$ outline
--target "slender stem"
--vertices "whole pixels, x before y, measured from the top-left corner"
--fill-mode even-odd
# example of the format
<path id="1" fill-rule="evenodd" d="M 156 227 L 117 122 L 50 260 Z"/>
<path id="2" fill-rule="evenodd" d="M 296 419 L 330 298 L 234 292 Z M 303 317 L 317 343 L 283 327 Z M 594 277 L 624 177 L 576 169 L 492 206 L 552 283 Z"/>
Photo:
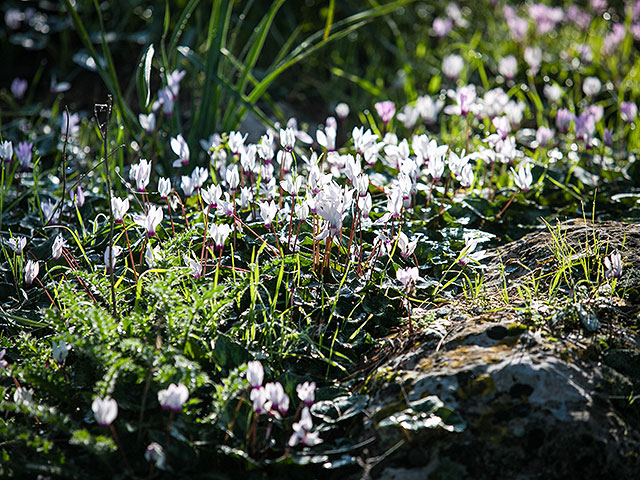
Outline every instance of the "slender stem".
<path id="1" fill-rule="evenodd" d="M 502 210 L 496 215 L 496 219 L 499 219 L 502 215 L 505 212 L 512 202 L 517 194 L 519 190 L 516 190 L 508 202 Z"/>
<path id="2" fill-rule="evenodd" d="M 172 211 L 168 197 L 165 199 L 167 204 L 169 215 L 172 231 L 173 236 L 175 236 L 175 229 L 173 220 Z"/>
<path id="3" fill-rule="evenodd" d="M 126 225 L 123 219 L 123 223 L 122 223 L 124 231 L 130 258 L 131 263 L 131 267 L 133 271 L 135 280 L 137 284 L 138 278 L 138 276 L 134 260 L 130 243 L 128 236 Z"/>

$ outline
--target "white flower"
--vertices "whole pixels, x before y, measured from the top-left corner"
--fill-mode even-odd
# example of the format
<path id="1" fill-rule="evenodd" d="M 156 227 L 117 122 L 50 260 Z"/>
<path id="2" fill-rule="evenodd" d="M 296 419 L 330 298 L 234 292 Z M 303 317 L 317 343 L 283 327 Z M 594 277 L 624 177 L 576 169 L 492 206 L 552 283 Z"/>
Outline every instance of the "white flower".
<path id="1" fill-rule="evenodd" d="M 133 215 L 133 219 L 135 223 L 145 228 L 146 228 L 148 236 L 156 236 L 156 229 L 161 222 L 163 218 L 163 209 L 154 205 L 151 205 L 146 215 Z"/>
<path id="2" fill-rule="evenodd" d="M 444 112 L 449 115 L 458 115 L 465 116 L 475 108 L 476 95 L 476 89 L 475 85 L 471 84 L 460 87 L 457 91 L 451 90 L 448 91 L 448 96 L 456 101 L 456 104 L 445 107 Z"/>
<path id="3" fill-rule="evenodd" d="M 233 165 L 233 166 L 227 169 L 226 172 L 225 178 L 228 186 L 232 191 L 236 190 L 238 186 L 240 181 L 239 172 L 237 165 Z"/>
<path id="4" fill-rule="evenodd" d="M 181 187 L 184 193 L 186 198 L 188 198 L 192 196 L 194 191 L 194 184 L 192 178 L 189 176 L 182 176 L 181 179 Z"/>
<path id="5" fill-rule="evenodd" d="M 228 142 L 228 146 L 232 154 L 236 155 L 240 155 L 244 147 L 244 143 L 248 135 L 248 134 L 243 135 L 239 132 L 234 131 L 229 134 Z"/>
<path id="6" fill-rule="evenodd" d="M 137 192 L 145 192 L 146 187 L 149 183 L 149 181 L 151 170 L 151 163 L 145 159 L 141 159 L 139 163 L 131 167 L 130 174 L 130 178 L 136 182 Z"/>
<path id="7" fill-rule="evenodd" d="M 471 164 L 467 163 L 462 169 L 458 177 L 460 183 L 463 188 L 470 188 L 474 181 L 474 173 Z"/>
<path id="8" fill-rule="evenodd" d="M 543 88 L 543 92 L 547 99 L 551 102 L 556 103 L 561 98 L 564 92 L 558 84 L 554 83 L 552 84 L 546 84 Z"/>
<path id="9" fill-rule="evenodd" d="M 310 412 L 307 406 L 302 411 L 300 421 L 293 424 L 292 427 L 294 432 L 290 438 L 288 444 L 290 447 L 294 447 L 299 443 L 309 446 L 314 446 L 323 442 L 319 437 L 319 432 L 310 432 L 313 426 Z"/>
<path id="10" fill-rule="evenodd" d="M 270 228 L 273 221 L 276 215 L 277 211 L 277 207 L 273 200 L 269 202 L 260 202 L 260 213 L 263 220 L 266 228 Z"/>
<path id="11" fill-rule="evenodd" d="M 13 154 L 13 146 L 11 141 L 6 141 L 0 142 L 0 157 L 4 162 L 8 163 L 12 160 Z"/>
<path id="12" fill-rule="evenodd" d="M 280 129 L 280 143 L 283 149 L 288 152 L 292 151 L 295 144 L 296 136 L 296 131 L 292 128 L 288 128 L 284 129 Z"/>
<path id="13" fill-rule="evenodd" d="M 445 76 L 452 79 L 456 79 L 459 75 L 464 67 L 464 62 L 463 58 L 459 55 L 454 54 L 443 57 L 442 70 Z"/>
<path id="14" fill-rule="evenodd" d="M 517 187 L 524 192 L 528 192 L 532 184 L 533 180 L 531 170 L 531 164 L 527 162 L 518 167 L 517 173 L 512 167 L 511 170 L 514 176 L 514 181 Z"/>
<path id="15" fill-rule="evenodd" d="M 368 129 L 365 132 L 364 127 L 354 127 L 352 134 L 354 145 L 356 152 L 362 155 L 367 150 L 374 145 L 375 145 L 378 137 Z"/>
<path id="16" fill-rule="evenodd" d="M 349 114 L 350 113 L 350 109 L 349 105 L 343 102 L 337 104 L 335 108 L 335 112 L 338 117 L 338 118 L 342 119 L 346 118 Z"/>
<path id="17" fill-rule="evenodd" d="M 273 383 L 267 383 L 264 387 L 267 398 L 266 409 L 274 415 L 277 411 L 284 415 L 288 411 L 289 405 L 289 398 L 285 392 L 283 387 L 278 381 Z"/>
<path id="18" fill-rule="evenodd" d="M 211 224 L 209 233 L 215 245 L 216 249 L 222 249 L 226 240 L 233 229 L 227 224 Z"/>
<path id="19" fill-rule="evenodd" d="M 398 236 L 398 246 L 400 249 L 402 257 L 406 258 L 412 255 L 417 245 L 417 239 L 410 243 L 407 236 L 404 232 L 400 232 Z"/>
<path id="20" fill-rule="evenodd" d="M 56 362 L 60 364 L 64 362 L 68 354 L 72 347 L 72 344 L 67 343 L 64 339 L 59 342 L 52 342 L 52 353 L 54 358 Z"/>
<path id="21" fill-rule="evenodd" d="M 604 261 L 604 265 L 606 269 L 605 274 L 606 278 L 621 278 L 622 276 L 623 264 L 621 254 L 617 252 L 613 252 L 609 257 L 605 257 Z"/>
<path id="22" fill-rule="evenodd" d="M 264 371 L 261 362 L 257 361 L 251 361 L 247 363 L 247 367 L 246 376 L 247 380 L 254 389 L 261 387 L 263 382 L 264 376 Z"/>
<path id="23" fill-rule="evenodd" d="M 183 257 L 186 265 L 188 266 L 195 280 L 201 277 L 203 271 L 203 267 L 200 262 L 190 257 L 185 254 Z"/>
<path id="24" fill-rule="evenodd" d="M 600 92 L 601 86 L 601 81 L 597 77 L 589 76 L 591 77 L 586 77 L 583 81 L 582 89 L 585 94 L 590 97 L 595 95 Z"/>
<path id="25" fill-rule="evenodd" d="M 179 168 L 181 166 L 187 166 L 189 163 L 190 153 L 189 146 L 180 133 L 178 136 L 170 139 L 170 145 L 172 150 L 179 158 L 173 162 L 173 167 Z"/>
<path id="26" fill-rule="evenodd" d="M 195 189 L 200 189 L 206 181 L 208 177 L 208 170 L 203 167 L 197 167 L 192 171 L 191 178 L 192 182 Z"/>
<path id="27" fill-rule="evenodd" d="M 117 197 L 112 197 L 112 208 L 114 220 L 115 223 L 123 223 L 123 219 L 129 208 L 129 199 L 127 198 L 123 200 Z"/>
<path id="28" fill-rule="evenodd" d="M 267 395 L 265 389 L 261 385 L 251 390 L 250 397 L 253 404 L 253 409 L 256 414 L 260 415 L 266 412 Z"/>
<path id="29" fill-rule="evenodd" d="M 162 446 L 156 442 L 151 442 L 146 448 L 145 452 L 144 457 L 147 461 L 154 464 L 154 466 L 160 470 L 164 470 L 166 457 Z"/>
<path id="30" fill-rule="evenodd" d="M 464 266 L 471 262 L 476 263 L 487 256 L 486 250 L 475 251 L 479 242 L 479 237 L 472 233 L 468 233 L 464 235 L 465 245 L 463 249 L 460 257 L 458 263 Z"/>
<path id="31" fill-rule="evenodd" d="M 156 121 L 155 114 L 152 112 L 147 115 L 141 113 L 138 117 L 139 122 L 141 126 L 148 134 L 152 134 L 154 132 L 156 125 Z"/>
<path id="32" fill-rule="evenodd" d="M 189 392 L 186 386 L 182 384 L 176 385 L 172 383 L 167 389 L 161 390 L 158 393 L 158 400 L 163 409 L 167 409 L 175 412 L 179 412 L 189 397 Z"/>
<path id="33" fill-rule="evenodd" d="M 28 260 L 24 268 L 24 281 L 26 285 L 31 285 L 37 276 L 39 272 L 39 262 L 32 260 Z"/>
<path id="34" fill-rule="evenodd" d="M 62 254 L 63 249 L 66 245 L 66 242 L 62 236 L 63 235 L 58 235 L 55 239 L 52 246 L 52 256 L 53 260 L 58 260 Z"/>
<path id="35" fill-rule="evenodd" d="M 151 243 L 147 243 L 144 256 L 145 262 L 149 268 L 154 268 L 157 264 L 157 260 L 161 258 L 161 250 L 159 244 L 152 248 L 150 244 Z"/>
<path id="36" fill-rule="evenodd" d="M 498 66 L 498 70 L 500 74 L 508 79 L 512 79 L 516 75 L 518 70 L 518 65 L 517 60 L 514 55 L 510 55 L 505 57 L 500 60 Z"/>
<path id="37" fill-rule="evenodd" d="M 218 185 L 212 185 L 207 188 L 201 191 L 201 195 L 204 202 L 209 206 L 214 209 L 216 209 L 218 204 L 222 196 L 222 188 Z"/>
<path id="38" fill-rule="evenodd" d="M 168 178 L 160 178 L 158 184 L 158 192 L 160 196 L 162 199 L 166 199 L 169 195 L 171 191 L 172 186 L 171 185 L 171 180 Z"/>
<path id="39" fill-rule="evenodd" d="M 540 66 L 542 62 L 542 50 L 538 47 L 526 47 L 524 51 L 524 59 L 531 69 L 531 73 L 536 74 L 539 70 Z"/>
<path id="40" fill-rule="evenodd" d="M 103 399 L 98 397 L 97 396 L 94 400 L 91 407 L 98 425 L 105 427 L 111 425 L 118 415 L 118 408 L 116 400 L 108 396 Z"/>
<path id="41" fill-rule="evenodd" d="M 406 291 L 412 287 L 419 278 L 419 269 L 416 267 L 409 267 L 404 269 L 399 269 L 396 274 L 396 277 L 402 284 Z"/>
<path id="42" fill-rule="evenodd" d="M 326 150 L 331 151 L 335 151 L 336 145 L 336 140 L 337 132 L 335 127 L 327 125 L 324 131 L 317 129 L 316 136 L 318 144 L 325 148 Z"/>
<path id="43" fill-rule="evenodd" d="M 311 406 L 315 400 L 315 392 L 316 386 L 315 382 L 305 382 L 296 387 L 296 391 L 300 400 L 307 406 Z"/>
<path id="44" fill-rule="evenodd" d="M 16 237 L 10 238 L 7 242 L 8 244 L 11 248 L 16 254 L 20 255 L 25 247 L 27 242 L 26 238 L 22 236 L 18 236 L 20 237 Z"/>

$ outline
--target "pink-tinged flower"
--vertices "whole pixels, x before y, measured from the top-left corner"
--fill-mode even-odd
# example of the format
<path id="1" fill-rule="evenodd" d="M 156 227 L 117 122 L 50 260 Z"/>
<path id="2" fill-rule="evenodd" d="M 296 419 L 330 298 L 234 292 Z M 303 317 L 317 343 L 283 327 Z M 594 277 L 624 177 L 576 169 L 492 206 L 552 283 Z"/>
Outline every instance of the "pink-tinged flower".
<path id="1" fill-rule="evenodd" d="M 145 159 L 140 159 L 139 163 L 131 166 L 130 173 L 129 172 L 130 179 L 136 182 L 136 187 L 138 192 L 145 192 L 150 179 L 151 169 L 152 166 L 150 162 Z"/>
<path id="2" fill-rule="evenodd" d="M 396 273 L 396 278 L 402 283 L 404 290 L 409 290 L 416 283 L 419 278 L 419 269 L 416 267 L 409 267 L 404 269 L 399 269 Z"/>
<path id="3" fill-rule="evenodd" d="M 555 122 L 556 126 L 560 132 L 566 133 L 569 129 L 571 123 L 575 121 L 576 117 L 573 113 L 566 109 L 559 109 L 556 113 L 556 117 Z"/>
<path id="4" fill-rule="evenodd" d="M 17 158 L 21 169 L 26 170 L 33 167 L 32 162 L 31 164 L 33 154 L 32 151 L 33 147 L 33 143 L 28 143 L 27 141 L 18 143 L 18 147 L 15 152 Z"/>
<path id="5" fill-rule="evenodd" d="M 441 38 L 445 37 L 452 29 L 453 23 L 451 19 L 447 18 L 444 19 L 436 16 L 432 24 L 432 31 L 435 36 Z"/>
<path id="6" fill-rule="evenodd" d="M 13 155 L 13 146 L 11 141 L 6 141 L 6 140 L 0 143 L 0 158 L 6 163 L 10 163 L 12 159 Z"/>
<path id="7" fill-rule="evenodd" d="M 636 117 L 638 112 L 638 108 L 636 104 L 632 102 L 625 101 L 620 104 L 620 114 L 622 119 L 627 123 L 632 123 Z"/>
<path id="8" fill-rule="evenodd" d="M 319 438 L 319 432 L 310 432 L 313 427 L 311 414 L 308 407 L 305 407 L 302 411 L 300 421 L 293 424 L 292 428 L 294 432 L 287 443 L 291 448 L 301 443 L 307 446 L 314 446 L 322 443 L 322 439 Z"/>
<path id="9" fill-rule="evenodd" d="M 265 388 L 261 386 L 252 389 L 250 394 L 250 398 L 252 402 L 254 412 L 258 415 L 260 415 L 267 412 L 266 404 L 267 402 L 267 396 Z"/>
<path id="10" fill-rule="evenodd" d="M 31 285 L 37 276 L 39 272 L 39 262 L 32 260 L 28 260 L 24 268 L 24 281 L 26 285 Z"/>
<path id="11" fill-rule="evenodd" d="M 211 224 L 209 232 L 211 240 L 212 240 L 217 250 L 222 250 L 225 242 L 233 229 L 227 224 L 219 224 L 221 225 L 215 224 Z"/>
<path id="12" fill-rule="evenodd" d="M 576 5 L 572 5 L 567 8 L 566 16 L 567 20 L 571 21 L 581 29 L 586 30 L 589 26 L 591 22 L 591 16 L 586 12 L 582 10 Z"/>
<path id="13" fill-rule="evenodd" d="M 541 48 L 537 47 L 526 47 L 524 51 L 524 58 L 530 69 L 531 73 L 535 75 L 539 71 L 542 60 L 542 52 Z"/>
<path id="14" fill-rule="evenodd" d="M 606 278 L 614 278 L 618 279 L 622 277 L 623 264 L 621 254 L 617 252 L 613 252 L 609 257 L 604 258 L 605 274 Z"/>
<path id="15" fill-rule="evenodd" d="M 118 406 L 116 400 L 108 396 L 103 399 L 98 397 L 94 400 L 91 407 L 98 425 L 102 427 L 107 427 L 111 425 L 118 415 Z"/>
<path id="16" fill-rule="evenodd" d="M 170 145 L 173 152 L 180 157 L 173 162 L 173 167 L 178 168 L 181 166 L 187 166 L 189 163 L 190 153 L 189 146 L 180 133 L 177 137 L 171 138 Z"/>
<path id="17" fill-rule="evenodd" d="M 183 258 L 191 273 L 193 277 L 197 280 L 202 276 L 203 268 L 202 264 L 200 262 L 185 254 Z"/>
<path id="18" fill-rule="evenodd" d="M 166 410 L 170 410 L 174 412 L 180 412 L 182 408 L 189 396 L 189 392 L 186 386 L 182 384 L 176 385 L 172 383 L 167 389 L 160 390 L 158 393 L 158 400 L 162 408 Z"/>
<path id="19" fill-rule="evenodd" d="M 168 91 L 171 95 L 173 101 L 177 100 L 178 95 L 179 91 L 179 86 L 180 82 L 184 77 L 187 71 L 181 70 L 173 70 L 167 77 L 167 87 Z"/>
<path id="20" fill-rule="evenodd" d="M 517 15 L 515 9 L 510 6 L 504 6 L 503 11 L 506 22 L 509 28 L 511 35 L 514 40 L 519 42 L 524 40 L 526 36 L 528 30 L 529 24 L 527 20 L 522 18 Z"/>
<path id="21" fill-rule="evenodd" d="M 457 91 L 451 90 L 447 92 L 449 97 L 455 100 L 456 104 L 445 107 L 444 112 L 449 115 L 456 115 L 467 116 L 474 106 L 476 99 L 476 89 L 475 85 L 472 84 L 460 87 Z"/>
<path id="22" fill-rule="evenodd" d="M 315 399 L 315 392 L 316 386 L 315 382 L 305 382 L 296 387 L 296 391 L 300 400 L 308 407 L 314 403 Z"/>
<path id="23" fill-rule="evenodd" d="M 146 448 L 144 456 L 145 460 L 146 460 L 160 470 L 165 470 L 165 466 L 166 456 L 162 446 L 156 442 L 151 442 Z"/>
<path id="24" fill-rule="evenodd" d="M 168 117 L 173 117 L 173 112 L 174 98 L 169 88 L 165 87 L 158 91 L 158 100 L 155 101 L 152 106 L 152 110 L 155 111 L 162 107 L 164 114 Z"/>
<path id="25" fill-rule="evenodd" d="M 6 349 L 2 348 L 4 349 L 0 350 L 0 368 L 5 368 L 8 366 L 8 362 L 4 359 L 4 357 L 6 353 Z"/>
<path id="26" fill-rule="evenodd" d="M 536 133 L 536 139 L 538 143 L 541 147 L 545 147 L 553 138 L 555 134 L 555 131 L 545 126 L 540 126 Z"/>
<path id="27" fill-rule="evenodd" d="M 591 139 L 592 139 L 596 129 L 596 120 L 594 115 L 590 111 L 586 110 L 579 115 L 575 120 L 575 133 L 577 138 L 583 140 L 586 145 L 591 145 Z"/>
<path id="28" fill-rule="evenodd" d="M 162 208 L 152 205 L 151 205 L 146 215 L 140 215 L 136 214 L 132 216 L 135 223 L 145 228 L 146 228 L 148 236 L 156 236 L 156 229 L 162 221 L 163 217 L 163 212 Z"/>
<path id="29" fill-rule="evenodd" d="M 11 92 L 15 99 L 22 99 L 27 89 L 28 84 L 27 80 L 20 78 L 14 78 L 11 84 L 10 88 Z"/>
<path id="30" fill-rule="evenodd" d="M 444 57 L 442 63 L 442 71 L 444 75 L 451 79 L 457 79 L 464 67 L 464 62 L 463 58 L 459 55 L 453 54 L 455 55 L 449 55 Z"/>
<path id="31" fill-rule="evenodd" d="M 611 32 L 606 35 L 603 40 L 602 49 L 602 53 L 607 56 L 613 54 L 618 46 L 624 39 L 626 34 L 626 30 L 624 24 L 614 24 Z"/>
<path id="32" fill-rule="evenodd" d="M 379 102 L 375 104 L 375 109 L 385 125 L 388 124 L 395 114 L 396 110 L 394 103 L 388 100 L 387 101 Z"/>
<path id="33" fill-rule="evenodd" d="M 81 186 L 78 186 L 77 190 L 74 192 L 72 189 L 70 193 L 71 201 L 76 204 L 78 208 L 81 208 L 84 204 L 85 200 L 85 196 Z"/>
<path id="34" fill-rule="evenodd" d="M 276 215 L 277 211 L 277 207 L 273 200 L 269 202 L 260 202 L 260 213 L 263 220 L 266 228 L 270 228 L 273 221 Z"/>
<path id="35" fill-rule="evenodd" d="M 262 385 L 264 377 L 264 371 L 261 362 L 257 361 L 249 361 L 247 365 L 246 377 L 252 388 L 255 389 L 260 388 Z"/>
<path id="36" fill-rule="evenodd" d="M 488 255 L 485 250 L 476 250 L 480 239 L 472 233 L 469 233 L 464 235 L 465 244 L 458 262 L 460 265 L 464 266 L 470 263 L 477 263 Z"/>
<path id="37" fill-rule="evenodd" d="M 117 197 L 112 197 L 111 204 L 112 202 L 112 211 L 115 223 L 119 224 L 123 223 L 123 219 L 129 208 L 129 199 L 127 198 L 123 200 Z"/>
<path id="38" fill-rule="evenodd" d="M 417 239 L 411 242 L 407 236 L 404 232 L 400 232 L 398 236 L 398 248 L 400 249 L 401 255 L 404 258 L 411 256 L 414 252 L 417 245 Z"/>
<path id="39" fill-rule="evenodd" d="M 264 388 L 267 397 L 267 401 L 265 407 L 271 414 L 275 414 L 278 412 L 284 415 L 287 413 L 289 406 L 289 397 L 284 391 L 283 386 L 278 382 L 271 383 L 267 383 Z"/>
<path id="40" fill-rule="evenodd" d="M 534 4 L 529 7 L 529 16 L 535 21 L 538 34 L 543 35 L 553 30 L 557 23 L 561 22 L 564 18 L 564 12 L 562 8 L 558 7 L 553 8 L 543 4 Z"/>
<path id="41" fill-rule="evenodd" d="M 172 188 L 170 179 L 168 178 L 160 178 L 158 184 L 158 192 L 161 198 L 161 199 L 166 200 L 168 197 L 170 193 Z"/>

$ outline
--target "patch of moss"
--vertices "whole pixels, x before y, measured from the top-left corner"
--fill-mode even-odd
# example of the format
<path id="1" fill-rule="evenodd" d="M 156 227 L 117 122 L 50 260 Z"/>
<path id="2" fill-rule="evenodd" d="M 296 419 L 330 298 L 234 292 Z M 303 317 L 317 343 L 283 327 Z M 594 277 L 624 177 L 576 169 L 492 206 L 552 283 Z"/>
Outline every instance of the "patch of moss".
<path id="1" fill-rule="evenodd" d="M 457 393 L 458 397 L 466 400 L 474 397 L 485 396 L 489 395 L 495 391 L 495 384 L 493 378 L 489 375 L 482 375 L 477 377 L 468 379 L 466 383 L 458 388 Z"/>

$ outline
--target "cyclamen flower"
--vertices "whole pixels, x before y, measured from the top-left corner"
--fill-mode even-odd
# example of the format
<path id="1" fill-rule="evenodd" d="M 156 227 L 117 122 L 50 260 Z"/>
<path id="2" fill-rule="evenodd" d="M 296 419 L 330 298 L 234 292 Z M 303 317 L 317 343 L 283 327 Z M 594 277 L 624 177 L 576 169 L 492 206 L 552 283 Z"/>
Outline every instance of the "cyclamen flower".
<path id="1" fill-rule="evenodd" d="M 70 193 L 71 201 L 79 208 L 80 208 L 84 205 L 85 199 L 84 191 L 82 189 L 80 185 L 75 192 L 72 189 Z"/>
<path id="2" fill-rule="evenodd" d="M 13 155 L 13 146 L 11 141 L 6 141 L 6 140 L 0 143 L 0 158 L 6 163 L 7 163 L 11 162 Z"/>
<path id="3" fill-rule="evenodd" d="M 471 262 L 476 263 L 487 256 L 486 251 L 482 250 L 476 251 L 477 246 L 479 242 L 479 238 L 473 234 L 465 234 L 464 237 L 465 242 L 465 246 L 459 259 L 458 262 L 460 265 L 465 266 Z"/>
<path id="4" fill-rule="evenodd" d="M 11 248 L 16 254 L 20 255 L 25 247 L 27 242 L 26 238 L 22 236 L 18 236 L 20 237 L 16 237 L 10 238 L 7 242 L 8 244 Z"/>
<path id="5" fill-rule="evenodd" d="M 151 442 L 146 448 L 145 452 L 144 457 L 149 463 L 153 463 L 154 466 L 160 470 L 164 470 L 165 468 L 166 455 L 165 454 L 162 446 L 156 442 Z"/>
<path id="6" fill-rule="evenodd" d="M 32 152 L 33 147 L 33 143 L 27 143 L 26 141 L 19 143 L 15 153 L 18 160 L 20 166 L 22 170 L 26 170 L 33 167 L 32 162 L 33 153 Z"/>
<path id="7" fill-rule="evenodd" d="M 546 84 L 543 88 L 543 92 L 546 98 L 551 102 L 556 103 L 561 98 L 564 93 L 561 87 L 558 84 L 554 83 L 552 84 Z"/>
<path id="8" fill-rule="evenodd" d="M 244 143 L 248 135 L 248 134 L 243 135 L 239 132 L 234 131 L 229 134 L 228 142 L 228 146 L 230 150 L 233 155 L 240 155 L 244 147 Z"/>
<path id="9" fill-rule="evenodd" d="M 239 171 L 237 165 L 234 165 L 226 170 L 225 179 L 230 190 L 234 191 L 238 188 L 240 181 Z"/>
<path id="10" fill-rule="evenodd" d="M 400 232 L 398 236 L 398 248 L 400 248 L 402 258 L 407 258 L 413 254 L 417 245 L 417 239 L 411 242 L 409 240 L 407 236 L 404 232 Z"/>
<path id="11" fill-rule="evenodd" d="M 538 143 L 541 147 L 545 147 L 553 138 L 555 134 L 554 130 L 544 126 L 540 126 L 536 133 L 536 139 Z"/>
<path id="12" fill-rule="evenodd" d="M 613 278 L 618 279 L 622 277 L 623 264 L 621 254 L 617 252 L 613 252 L 609 257 L 605 257 L 604 262 L 605 270 L 606 268 L 605 274 L 606 278 Z"/>
<path id="13" fill-rule="evenodd" d="M 635 119 L 637 115 L 638 111 L 638 107 L 635 103 L 626 101 L 620 104 L 620 115 L 623 120 L 627 123 L 632 123 Z"/>
<path id="14" fill-rule="evenodd" d="M 275 414 L 278 412 L 284 415 L 287 413 L 289 406 L 289 397 L 284 391 L 283 387 L 278 381 L 273 383 L 267 383 L 264 388 L 267 397 L 267 401 L 265 405 L 266 408 L 270 413 Z"/>
<path id="15" fill-rule="evenodd" d="M 441 38 L 445 37 L 452 29 L 453 25 L 452 19 L 447 18 L 444 19 L 437 17 L 433 20 L 432 27 L 432 31 L 435 36 Z"/>
<path id="16" fill-rule="evenodd" d="M 313 428 L 311 415 L 307 406 L 302 410 L 300 422 L 294 423 L 292 427 L 294 431 L 288 442 L 289 447 L 293 447 L 301 443 L 307 446 L 314 446 L 323 442 L 319 437 L 319 433 L 309 431 Z"/>
<path id="17" fill-rule="evenodd" d="M 26 285 L 31 285 L 37 276 L 39 272 L 39 262 L 32 260 L 28 260 L 24 268 L 24 281 Z"/>
<path id="18" fill-rule="evenodd" d="M 181 166 L 186 166 L 189 164 L 190 152 L 189 147 L 187 143 L 181 134 L 176 137 L 171 139 L 170 144 L 172 151 L 179 157 L 173 163 L 173 167 L 178 168 Z"/>
<path id="19" fill-rule="evenodd" d="M 250 397 L 252 402 L 254 411 L 257 415 L 261 415 L 267 411 L 266 405 L 267 401 L 267 396 L 265 388 L 260 386 L 251 390 Z"/>
<path id="20" fill-rule="evenodd" d="M 519 166 L 516 172 L 512 167 L 511 170 L 514 177 L 514 181 L 517 187 L 524 192 L 528 192 L 532 184 L 531 164 L 527 162 Z"/>
<path id="21" fill-rule="evenodd" d="M 54 260 L 58 260 L 62 254 L 63 249 L 66 245 L 66 242 L 62 236 L 63 235 L 58 235 L 55 239 L 52 246 L 52 259 Z"/>
<path id="22" fill-rule="evenodd" d="M 273 200 L 270 202 L 260 202 L 260 213 L 263 220 L 266 228 L 270 228 L 273 221 L 277 213 L 277 209 L 276 205 Z"/>
<path id="23" fill-rule="evenodd" d="M 538 47 L 526 47 L 524 51 L 524 56 L 525 62 L 530 66 L 531 73 L 535 75 L 539 71 L 542 60 L 542 50 Z"/>
<path id="24" fill-rule="evenodd" d="M 171 191 L 172 185 L 171 187 L 171 182 L 169 178 L 160 178 L 158 184 L 158 192 L 160 196 L 163 200 L 167 199 Z"/>
<path id="25" fill-rule="evenodd" d="M 185 263 L 188 267 L 190 269 L 191 273 L 196 280 L 202 276 L 203 268 L 202 264 L 189 256 L 185 254 L 183 257 Z"/>
<path id="26" fill-rule="evenodd" d="M 107 427 L 111 425 L 118 415 L 118 408 L 116 400 L 108 396 L 103 399 L 98 397 L 94 400 L 91 407 L 98 425 L 102 427 Z"/>
<path id="27" fill-rule="evenodd" d="M 156 229 L 161 222 L 163 218 L 163 212 L 162 208 L 152 205 L 151 205 L 146 215 L 139 215 L 137 214 L 132 217 L 135 223 L 145 228 L 146 228 L 148 236 L 156 236 Z"/>
<path id="28" fill-rule="evenodd" d="M 374 105 L 377 113 L 381 118 L 384 124 L 388 124 L 395 114 L 396 110 L 394 103 L 388 100 L 387 101 L 379 102 Z"/>
<path id="29" fill-rule="evenodd" d="M 260 388 L 262 385 L 264 377 L 264 371 L 261 362 L 257 361 L 251 361 L 247 363 L 246 377 L 252 388 L 255 389 Z"/>
<path id="30" fill-rule="evenodd" d="M 583 81 L 582 87 L 583 91 L 587 96 L 591 97 L 595 95 L 599 92 L 601 88 L 601 84 L 600 80 L 596 77 L 590 76 L 591 77 L 586 77 Z"/>
<path id="31" fill-rule="evenodd" d="M 149 183 L 150 176 L 151 170 L 151 163 L 145 159 L 140 159 L 139 163 L 132 166 L 130 170 L 130 179 L 136 182 L 137 192 L 145 192 L 146 188 Z"/>
<path id="32" fill-rule="evenodd" d="M 75 113 L 68 115 L 66 110 L 62 112 L 61 132 L 64 138 L 67 134 L 67 130 L 69 137 L 74 138 L 79 132 L 80 128 L 79 124 L 80 120 L 79 114 Z"/>
<path id="33" fill-rule="evenodd" d="M 8 365 L 8 363 L 5 359 L 4 361 L 4 357 L 6 353 L 6 349 L 2 348 L 4 349 L 0 350 L 0 368 L 6 368 Z"/>
<path id="34" fill-rule="evenodd" d="M 225 242 L 232 230 L 232 228 L 227 224 L 212 224 L 210 228 L 210 235 L 215 245 L 215 249 L 221 250 L 223 247 Z"/>
<path id="35" fill-rule="evenodd" d="M 458 115 L 465 116 L 470 112 L 474 105 L 476 98 L 476 86 L 472 84 L 470 85 L 462 86 L 457 91 L 451 90 L 448 91 L 448 96 L 456 101 L 456 105 L 450 105 L 444 108 L 444 112 L 449 115 Z"/>
<path id="36" fill-rule="evenodd" d="M 115 223 L 119 224 L 123 223 L 123 219 L 129 208 L 129 199 L 127 198 L 123 200 L 117 197 L 112 197 L 112 211 Z"/>
<path id="37" fill-rule="evenodd" d="M 568 131 L 571 124 L 576 118 L 573 113 L 566 109 L 557 109 L 555 123 L 558 130 L 565 133 Z"/>
<path id="38" fill-rule="evenodd" d="M 184 404 L 187 400 L 189 396 L 189 392 L 186 386 L 182 384 L 176 385 L 172 383 L 167 389 L 161 390 L 158 393 L 158 400 L 162 408 L 170 410 L 174 412 L 180 412 Z"/>
<path id="39" fill-rule="evenodd" d="M 152 112 L 147 115 L 143 114 L 139 114 L 138 118 L 140 125 L 145 131 L 145 132 L 149 134 L 153 134 L 155 130 L 156 124 L 156 119 L 155 114 Z"/>
<path id="40" fill-rule="evenodd" d="M 336 147 L 336 141 L 337 131 L 335 127 L 327 125 L 324 130 L 317 130 L 316 135 L 317 140 L 318 144 L 325 148 L 329 152 L 335 151 Z"/>
<path id="41" fill-rule="evenodd" d="M 34 393 L 33 389 L 27 389 L 23 387 L 18 387 L 14 393 L 13 398 L 14 402 L 19 405 L 30 406 L 33 402 L 33 393 Z"/>
<path id="42" fill-rule="evenodd" d="M 444 57 L 442 63 L 442 71 L 444 75 L 451 79 L 457 79 L 464 67 L 464 59 L 459 55 L 455 54 L 453 55 L 449 55 Z"/>
<path id="43" fill-rule="evenodd" d="M 416 282 L 419 278 L 419 269 L 416 267 L 409 267 L 404 269 L 399 269 L 396 274 L 396 278 L 401 282 L 405 290 L 409 290 Z"/>
<path id="44" fill-rule="evenodd" d="M 315 399 L 315 392 L 316 386 L 315 382 L 305 382 L 296 387 L 296 391 L 300 400 L 308 407 L 314 403 Z"/>
<path id="45" fill-rule="evenodd" d="M 20 78 L 14 78 L 10 86 L 10 90 L 15 99 L 19 100 L 23 98 L 25 93 L 27 89 L 28 84 L 27 80 Z"/>

